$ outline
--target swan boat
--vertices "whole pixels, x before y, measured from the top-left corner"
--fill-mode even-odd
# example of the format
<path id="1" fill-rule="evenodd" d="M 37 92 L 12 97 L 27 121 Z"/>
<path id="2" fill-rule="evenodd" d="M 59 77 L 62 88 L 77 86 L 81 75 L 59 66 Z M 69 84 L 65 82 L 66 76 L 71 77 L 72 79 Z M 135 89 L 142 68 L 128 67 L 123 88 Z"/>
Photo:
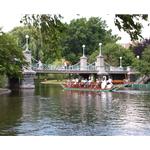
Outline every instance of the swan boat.
<path id="1" fill-rule="evenodd" d="M 80 84 L 73 85 L 75 84 L 68 85 L 65 83 L 60 85 L 62 86 L 64 90 L 70 90 L 79 91 L 94 92 L 113 92 L 117 90 L 117 88 L 116 87 L 108 88 L 103 88 L 103 89 L 98 86 L 94 84 L 92 84 L 88 86 L 78 85 Z"/>

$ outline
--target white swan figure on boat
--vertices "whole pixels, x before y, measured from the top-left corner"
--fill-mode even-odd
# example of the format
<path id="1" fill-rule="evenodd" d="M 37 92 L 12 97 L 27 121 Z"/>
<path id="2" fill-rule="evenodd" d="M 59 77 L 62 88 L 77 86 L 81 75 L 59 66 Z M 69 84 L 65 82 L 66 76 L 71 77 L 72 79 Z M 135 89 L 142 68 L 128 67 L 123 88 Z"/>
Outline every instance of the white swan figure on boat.
<path id="1" fill-rule="evenodd" d="M 106 87 L 107 89 L 111 89 L 113 86 L 112 79 L 110 77 L 107 81 L 107 86 Z"/>
<path id="2" fill-rule="evenodd" d="M 101 89 L 105 89 L 107 84 L 106 77 L 107 76 L 103 76 L 103 79 L 101 85 Z"/>

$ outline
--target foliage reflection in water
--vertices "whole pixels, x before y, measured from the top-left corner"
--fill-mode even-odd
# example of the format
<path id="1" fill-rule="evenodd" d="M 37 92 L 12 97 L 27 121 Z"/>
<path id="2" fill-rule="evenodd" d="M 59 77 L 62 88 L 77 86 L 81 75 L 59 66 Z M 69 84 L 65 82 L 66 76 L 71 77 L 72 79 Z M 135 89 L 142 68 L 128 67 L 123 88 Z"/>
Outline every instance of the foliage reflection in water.
<path id="1" fill-rule="evenodd" d="M 150 92 L 133 91 L 107 92 L 96 93 L 92 92 L 63 91 L 61 87 L 57 85 L 41 85 L 34 90 L 29 90 L 15 91 L 8 95 L 1 96 L 0 101 L 0 135 L 150 135 L 150 102 L 149 95 L 150 97 Z"/>

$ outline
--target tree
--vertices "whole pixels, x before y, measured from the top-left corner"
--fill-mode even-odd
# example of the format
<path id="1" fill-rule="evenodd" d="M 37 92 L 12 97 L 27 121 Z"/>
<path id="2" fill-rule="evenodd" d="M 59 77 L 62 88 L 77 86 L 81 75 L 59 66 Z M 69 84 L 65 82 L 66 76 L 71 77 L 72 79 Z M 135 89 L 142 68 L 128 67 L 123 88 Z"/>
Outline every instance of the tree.
<path id="1" fill-rule="evenodd" d="M 22 26 L 24 27 L 16 27 L 10 32 L 8 33 L 13 36 L 14 36 L 17 40 L 18 45 L 23 48 L 21 49 L 24 50 L 25 50 L 26 41 L 25 36 L 28 35 L 29 35 L 29 49 L 31 50 L 33 58 L 37 59 L 35 60 L 40 60 L 38 59 L 42 58 L 42 47 L 41 40 L 39 36 L 38 31 L 37 32 L 36 28 L 32 27 L 28 28 L 30 27 Z"/>
<path id="2" fill-rule="evenodd" d="M 62 16 L 50 15 L 44 14 L 40 15 L 26 15 L 20 20 L 27 28 L 32 36 L 30 36 L 30 46 L 32 50 L 34 56 L 37 60 L 41 59 L 43 63 L 51 63 L 57 59 L 61 59 L 61 57 L 73 63 L 77 63 L 82 55 L 82 45 L 84 44 L 86 45 L 85 49 L 86 55 L 91 56 L 94 51 L 99 49 L 98 44 L 99 42 L 103 43 L 104 47 L 107 43 L 114 43 L 120 38 L 116 35 L 112 35 L 112 31 L 107 29 L 107 23 L 100 18 L 96 17 L 92 17 L 88 19 L 84 18 L 76 19 L 72 20 L 69 24 L 64 24 L 61 22 Z M 147 20 L 148 16 L 146 15 L 116 15 L 115 21 L 115 25 L 118 26 L 119 30 L 123 29 L 125 31 L 130 35 L 132 40 L 140 38 L 141 36 L 142 25 L 141 20 Z"/>
<path id="3" fill-rule="evenodd" d="M 137 59 L 135 59 L 133 66 L 135 67 L 137 71 L 139 71 L 141 75 L 144 75 L 149 76 L 150 72 L 150 62 L 149 64 L 150 60 L 150 39 L 146 39 L 142 41 L 134 44 L 131 48 L 134 53 L 134 55 L 135 55 Z"/>
<path id="4" fill-rule="evenodd" d="M 26 15 L 21 19 L 21 23 L 24 23 L 24 25 L 30 27 L 28 28 L 32 28 L 34 27 L 37 33 L 36 40 L 36 41 L 40 41 L 37 43 L 42 43 L 38 46 L 40 46 L 42 50 L 41 49 L 42 55 L 42 61 L 45 63 L 52 63 L 56 58 L 60 58 L 61 56 L 61 52 L 60 43 L 61 33 L 64 32 L 64 27 L 60 20 L 62 19 L 61 15 L 53 15 L 53 16 L 49 14 L 40 14 L 42 15 L 36 14 L 38 15 L 35 14 L 31 15 Z M 37 51 L 37 57 L 39 57 L 39 51 Z"/>
<path id="5" fill-rule="evenodd" d="M 150 46 L 149 46 L 145 48 L 140 58 L 141 59 L 138 59 L 136 60 L 134 65 L 137 70 L 141 73 L 141 75 L 149 76 L 150 74 Z"/>
<path id="6" fill-rule="evenodd" d="M 2 34 L 0 37 L 0 61 L 1 59 L 0 64 L 0 74 L 5 74 L 13 76 L 17 76 L 20 75 L 21 71 L 22 64 L 23 65 L 27 65 L 24 60 L 24 57 L 21 49 L 17 44 L 17 42 L 15 38 L 14 37 L 7 34 Z"/>
<path id="7" fill-rule="evenodd" d="M 139 38 L 143 38 L 141 34 L 143 26 L 142 23 L 142 21 L 148 21 L 148 15 L 146 14 L 135 14 L 131 15 L 123 14 L 125 15 L 117 14 L 115 16 L 115 24 L 118 28 L 119 30 L 123 30 L 128 33 L 132 41 L 134 40 L 138 40 Z"/>
<path id="8" fill-rule="evenodd" d="M 92 17 L 87 20 L 86 18 L 82 18 L 74 20 L 71 21 L 70 24 L 66 25 L 66 34 L 63 39 L 62 42 L 63 51 L 62 56 L 67 60 L 68 60 L 73 63 L 77 63 L 82 55 L 82 45 L 84 44 L 86 45 L 85 50 L 86 55 L 90 56 L 99 46 L 98 45 L 100 42 L 104 44 L 105 44 L 108 42 L 115 42 L 119 39 L 118 38 L 115 34 L 114 37 L 111 32 L 111 30 L 107 30 L 107 26 L 105 21 L 101 20 L 101 18 L 96 17 Z"/>
<path id="9" fill-rule="evenodd" d="M 102 55 L 104 56 L 105 62 L 106 62 L 112 66 L 119 66 L 119 60 L 120 62 L 119 58 L 122 57 L 122 63 L 124 67 L 129 66 L 131 66 L 133 62 L 134 58 L 134 54 L 133 53 L 130 49 L 126 49 L 121 46 L 121 45 L 114 43 L 108 43 L 102 47 Z M 94 62 L 99 53 L 99 50 L 98 50 L 94 52 L 93 53 L 90 57 L 89 60 L 90 58 L 90 62 Z"/>
<path id="10" fill-rule="evenodd" d="M 136 56 L 142 57 L 142 53 L 143 53 L 145 48 L 149 46 L 150 46 L 150 39 L 144 39 L 143 41 L 136 43 L 133 45 L 131 45 L 131 50 L 132 48 L 135 55 Z"/>

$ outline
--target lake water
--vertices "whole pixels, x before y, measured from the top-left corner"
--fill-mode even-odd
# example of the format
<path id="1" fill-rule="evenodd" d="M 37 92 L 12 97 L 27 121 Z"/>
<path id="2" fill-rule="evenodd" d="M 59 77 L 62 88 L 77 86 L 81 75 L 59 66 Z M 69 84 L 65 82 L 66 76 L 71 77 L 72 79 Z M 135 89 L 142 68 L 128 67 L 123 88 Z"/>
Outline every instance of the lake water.
<path id="1" fill-rule="evenodd" d="M 150 135 L 150 91 L 123 90 L 116 92 L 104 92 L 98 93 L 74 91 L 65 91 L 58 85 L 41 85 L 35 88 L 37 89 L 21 90 L 16 90 L 9 94 L 0 96 L 0 135 L 55 135 L 68 136 L 77 135 L 81 136 L 86 135 L 95 135 L 104 136 L 119 135 Z"/>

